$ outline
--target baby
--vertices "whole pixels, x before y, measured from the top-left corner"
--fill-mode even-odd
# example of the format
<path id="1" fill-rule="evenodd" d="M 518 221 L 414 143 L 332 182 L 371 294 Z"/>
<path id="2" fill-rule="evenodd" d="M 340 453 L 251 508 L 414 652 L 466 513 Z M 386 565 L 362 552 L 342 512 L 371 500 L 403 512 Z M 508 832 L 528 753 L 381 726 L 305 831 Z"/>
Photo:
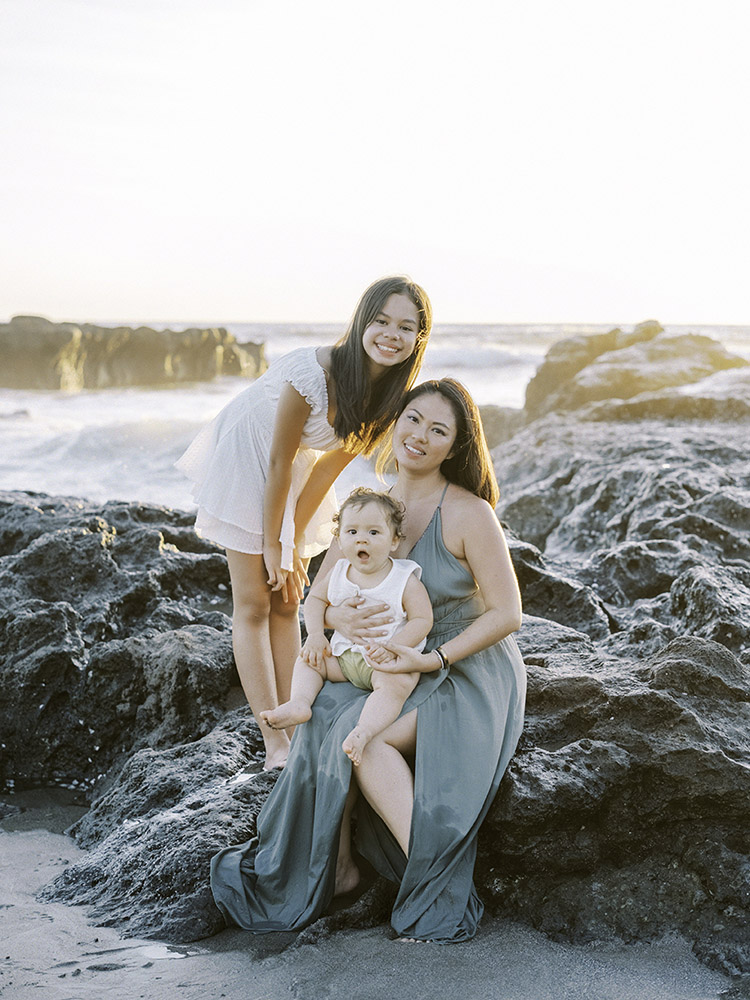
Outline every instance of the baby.
<path id="1" fill-rule="evenodd" d="M 387 672 L 397 657 L 380 645 L 363 647 L 334 632 L 330 644 L 324 635 L 324 615 L 328 604 L 339 604 L 351 596 L 363 596 L 366 603 L 386 603 L 394 619 L 380 642 L 395 641 L 421 650 L 434 621 L 428 592 L 420 580 L 421 568 L 411 560 L 390 558 L 402 536 L 403 506 L 387 494 L 359 487 L 353 491 L 341 505 L 335 530 L 343 556 L 326 575 L 315 577 L 304 606 L 308 637 L 294 668 L 290 700 L 273 710 L 260 712 L 261 719 L 271 728 L 284 729 L 311 719 L 311 707 L 325 680 L 336 682 L 348 681 L 360 688 L 372 692 L 365 702 L 357 724 L 341 745 L 354 765 L 359 765 L 366 743 L 396 720 L 419 678 L 419 672 Z"/>

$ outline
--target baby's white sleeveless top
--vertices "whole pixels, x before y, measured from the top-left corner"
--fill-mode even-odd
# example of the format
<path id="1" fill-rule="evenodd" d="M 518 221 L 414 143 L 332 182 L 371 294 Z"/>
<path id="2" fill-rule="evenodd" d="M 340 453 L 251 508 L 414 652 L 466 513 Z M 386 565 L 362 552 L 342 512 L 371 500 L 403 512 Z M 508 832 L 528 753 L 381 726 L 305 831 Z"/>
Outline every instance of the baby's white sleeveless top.
<path id="1" fill-rule="evenodd" d="M 347 559 L 339 559 L 331 572 L 328 585 L 328 601 L 334 605 L 340 604 L 347 599 L 354 596 L 361 596 L 365 598 L 365 604 L 387 603 L 394 619 L 393 623 L 385 627 L 388 633 L 378 639 L 378 644 L 391 638 L 408 619 L 403 607 L 403 593 L 408 580 L 412 573 L 421 579 L 421 566 L 412 560 L 404 559 L 392 559 L 392 568 L 388 575 L 377 586 L 370 588 L 362 588 L 348 579 L 347 574 L 350 564 Z M 351 649 L 362 652 L 364 647 L 353 643 L 338 632 L 334 632 L 331 641 L 333 655 L 339 655 L 346 650 Z M 420 651 L 424 646 L 426 640 L 422 640 L 415 648 Z"/>

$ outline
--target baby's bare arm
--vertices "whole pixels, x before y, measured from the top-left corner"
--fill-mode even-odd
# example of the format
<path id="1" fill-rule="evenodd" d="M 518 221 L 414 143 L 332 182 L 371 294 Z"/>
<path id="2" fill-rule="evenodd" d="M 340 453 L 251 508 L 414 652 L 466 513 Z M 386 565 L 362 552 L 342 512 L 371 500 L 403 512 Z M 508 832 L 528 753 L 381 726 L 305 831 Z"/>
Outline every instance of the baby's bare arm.
<path id="1" fill-rule="evenodd" d="M 391 640 L 401 645 L 415 646 L 425 639 L 433 625 L 433 615 L 429 595 L 424 585 L 413 573 L 408 580 L 403 595 L 403 607 L 408 619 L 395 633 Z"/>
<path id="2" fill-rule="evenodd" d="M 324 633 L 324 624 L 325 612 L 328 605 L 327 597 L 328 581 L 328 573 L 321 579 L 315 578 L 304 604 L 304 610 L 305 622 L 308 635 L 301 652 L 302 659 L 315 669 L 323 666 L 323 657 L 332 655 L 330 645 Z"/>
<path id="3" fill-rule="evenodd" d="M 433 625 L 433 616 L 429 596 L 424 585 L 412 573 L 407 582 L 403 596 L 403 606 L 407 616 L 407 621 L 396 632 L 390 641 L 405 646 L 415 647 L 426 637 Z M 387 663 L 396 660 L 395 654 L 383 646 L 373 643 L 367 647 L 367 658 L 374 665 Z"/>

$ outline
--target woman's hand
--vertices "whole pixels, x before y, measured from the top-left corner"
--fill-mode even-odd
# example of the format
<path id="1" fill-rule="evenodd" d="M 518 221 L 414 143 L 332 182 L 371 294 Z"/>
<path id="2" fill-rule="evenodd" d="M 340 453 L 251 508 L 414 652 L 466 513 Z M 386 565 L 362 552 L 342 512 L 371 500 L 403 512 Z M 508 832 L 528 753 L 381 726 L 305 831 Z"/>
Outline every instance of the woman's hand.
<path id="1" fill-rule="evenodd" d="M 373 668 L 388 673 L 410 673 L 417 672 L 424 673 L 436 671 L 441 665 L 438 655 L 432 651 L 425 653 L 419 652 L 412 647 L 393 643 L 383 643 L 381 648 L 391 655 L 391 659 L 370 662 Z M 365 659 L 370 661 L 369 650 L 365 654 Z"/>
<path id="2" fill-rule="evenodd" d="M 382 603 L 364 606 L 364 597 L 350 597 L 339 605 L 332 605 L 327 608 L 325 615 L 325 626 L 335 629 L 349 641 L 363 646 L 374 644 L 388 632 L 386 626 L 394 621 L 388 610 L 388 605 Z"/>

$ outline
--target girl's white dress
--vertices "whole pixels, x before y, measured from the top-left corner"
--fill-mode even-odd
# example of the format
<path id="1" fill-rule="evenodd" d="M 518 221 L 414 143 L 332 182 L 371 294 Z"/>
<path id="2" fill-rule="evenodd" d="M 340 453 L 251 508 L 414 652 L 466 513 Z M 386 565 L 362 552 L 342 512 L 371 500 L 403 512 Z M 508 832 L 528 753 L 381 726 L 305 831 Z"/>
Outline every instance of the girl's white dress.
<path id="1" fill-rule="evenodd" d="M 326 374 L 316 357 L 316 347 L 296 349 L 273 363 L 265 373 L 225 406 L 211 423 L 200 432 L 175 465 L 194 482 L 192 493 L 198 505 L 196 527 L 203 536 L 227 548 L 251 554 L 263 554 L 263 502 L 277 407 L 283 384 L 290 383 L 312 407 L 304 426 L 300 446 L 292 467 L 292 481 L 285 508 L 280 536 L 283 568 L 291 569 L 295 534 L 294 516 L 297 500 L 320 453 L 342 447 L 328 420 L 328 398 Z M 327 549 L 332 539 L 333 516 L 337 509 L 335 494 L 331 488 L 310 521 L 299 552 L 304 559 Z"/>

